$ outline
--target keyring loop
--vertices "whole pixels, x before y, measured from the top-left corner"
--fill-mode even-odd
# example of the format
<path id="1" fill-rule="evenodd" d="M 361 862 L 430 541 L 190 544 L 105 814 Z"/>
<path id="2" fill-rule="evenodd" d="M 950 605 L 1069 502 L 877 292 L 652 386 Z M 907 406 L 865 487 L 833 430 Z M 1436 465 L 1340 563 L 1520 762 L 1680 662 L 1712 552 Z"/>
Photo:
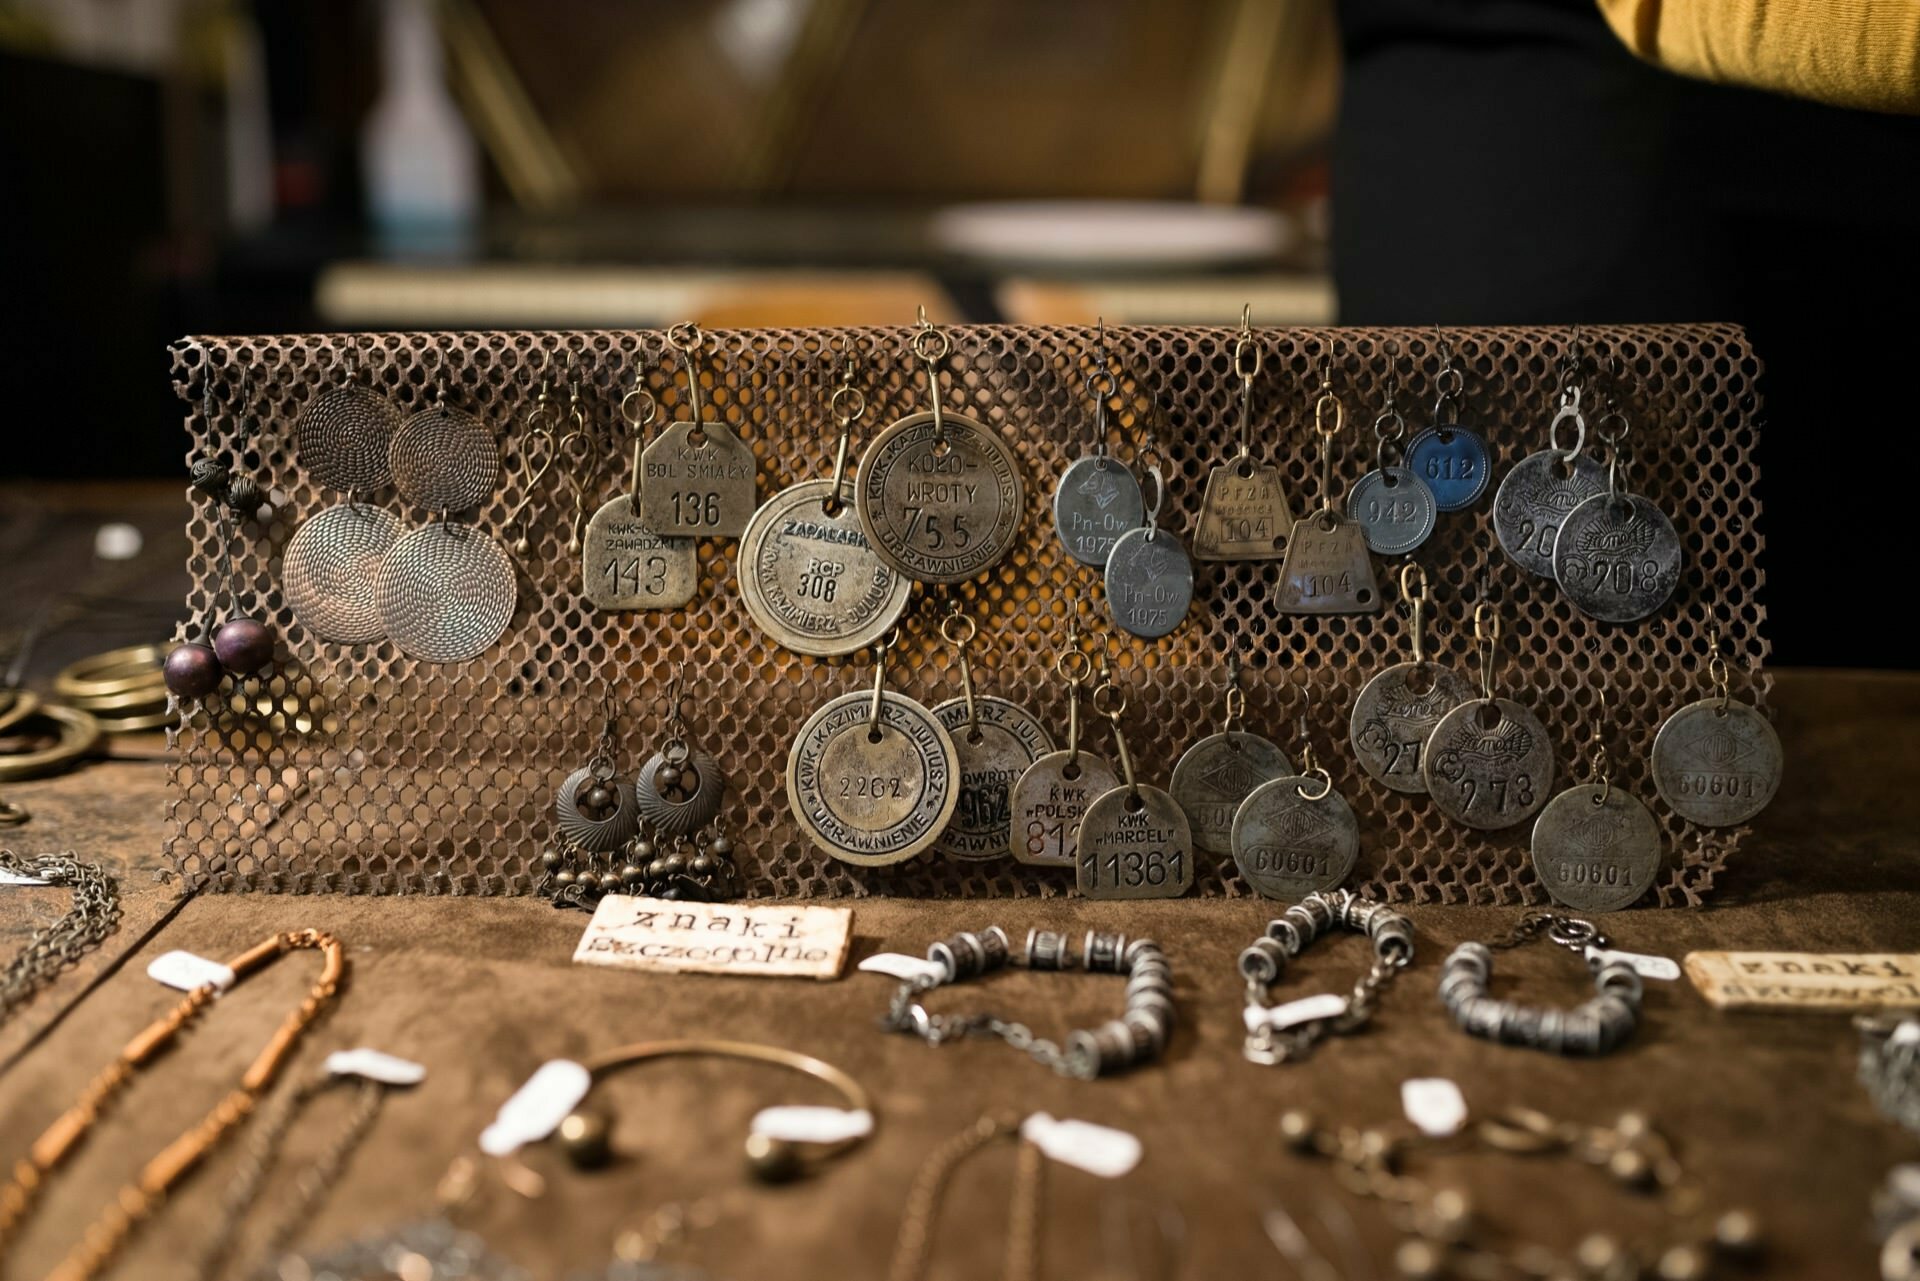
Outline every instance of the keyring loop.
<path id="1" fill-rule="evenodd" d="M 1381 442 L 1401 440 L 1407 431 L 1403 415 L 1395 408 L 1388 408 L 1376 418 L 1373 429 L 1377 440 Z M 1386 426 L 1392 424 L 1391 430 Z"/>
<path id="2" fill-rule="evenodd" d="M 1430 599 L 1428 581 L 1423 567 L 1416 562 L 1409 561 L 1401 567 L 1399 579 L 1403 599 L 1410 603 L 1425 603 Z"/>
<path id="3" fill-rule="evenodd" d="M 977 625 L 971 616 L 961 611 L 957 599 L 952 610 L 942 621 L 940 630 L 944 639 L 957 646 L 969 645 L 977 636 Z M 952 630 L 956 624 L 963 626 L 965 634 L 957 637 Z"/>
<path id="4" fill-rule="evenodd" d="M 1089 394 L 1099 399 L 1105 399 L 1114 395 L 1118 390 L 1118 381 L 1112 371 L 1104 368 L 1099 368 L 1088 373 L 1085 379 L 1085 385 Z"/>
<path id="5" fill-rule="evenodd" d="M 1344 406 L 1337 394 L 1330 390 L 1323 390 L 1316 399 L 1314 405 L 1314 428 L 1324 438 L 1331 439 L 1340 433 L 1344 426 Z M 1331 409 L 1332 427 L 1326 425 L 1329 405 Z"/>
<path id="6" fill-rule="evenodd" d="M 1244 333 L 1236 339 L 1233 351 L 1234 373 L 1244 382 L 1249 382 L 1258 376 L 1262 368 L 1263 356 L 1261 349 L 1250 333 Z"/>
<path id="7" fill-rule="evenodd" d="M 623 397 L 620 403 L 620 413 L 631 429 L 642 430 L 651 424 L 657 415 L 657 402 L 652 393 L 643 387 L 636 386 Z M 631 407 L 638 401 L 644 401 L 645 407 L 644 414 L 636 416 Z"/>
<path id="8" fill-rule="evenodd" d="M 864 416 L 867 408 L 867 402 L 863 392 L 855 387 L 843 385 L 833 392 L 829 400 L 829 409 L 841 427 L 849 426 Z"/>
<path id="9" fill-rule="evenodd" d="M 1077 649 L 1062 650 L 1056 656 L 1054 666 L 1056 672 L 1061 678 L 1074 685 L 1084 684 L 1091 678 L 1094 669 L 1091 656 L 1083 650 Z"/>
<path id="10" fill-rule="evenodd" d="M 1587 437 L 1587 423 L 1579 405 L 1580 397 L 1579 387 L 1571 389 L 1570 399 L 1563 399 L 1549 426 L 1549 448 L 1561 454 L 1564 459 L 1570 461 L 1582 453 Z M 1558 433 L 1562 425 L 1569 419 L 1573 421 L 1576 431 L 1576 439 L 1571 449 L 1561 450 L 1558 441 Z"/>
<path id="11" fill-rule="evenodd" d="M 1117 721 L 1125 713 L 1128 703 L 1126 691 L 1108 678 L 1095 688 L 1092 697 L 1092 704 L 1096 712 L 1110 720 Z"/>
<path id="12" fill-rule="evenodd" d="M 1321 786 L 1317 792 L 1310 792 L 1305 785 L 1296 786 L 1296 793 L 1302 799 L 1311 802 L 1322 800 L 1332 792 L 1333 787 L 1330 775 L 1324 767 L 1314 766 L 1301 778 L 1320 780 Z"/>
<path id="13" fill-rule="evenodd" d="M 916 330 L 910 345 L 915 356 L 926 363 L 934 363 L 947 357 L 951 351 L 951 343 L 944 331 L 929 324 Z"/>
<path id="14" fill-rule="evenodd" d="M 695 322 L 680 322 L 667 329 L 667 341 L 678 350 L 689 355 L 700 351 L 704 348 L 706 336 Z"/>

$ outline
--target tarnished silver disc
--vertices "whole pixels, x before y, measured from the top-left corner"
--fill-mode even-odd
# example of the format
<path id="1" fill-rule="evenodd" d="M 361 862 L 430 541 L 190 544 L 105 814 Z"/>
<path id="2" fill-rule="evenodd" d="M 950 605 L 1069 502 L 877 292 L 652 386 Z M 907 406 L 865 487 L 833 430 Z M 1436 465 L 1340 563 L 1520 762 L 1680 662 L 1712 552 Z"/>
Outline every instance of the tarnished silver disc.
<path id="1" fill-rule="evenodd" d="M 381 566 L 402 532 L 401 521 L 386 509 L 372 505 L 348 503 L 326 508 L 304 523 L 287 543 L 282 560 L 282 586 L 286 601 L 301 624 L 320 639 L 342 644 L 369 644 L 384 638 L 385 633 L 376 596 L 376 585 Z"/>
<path id="2" fill-rule="evenodd" d="M 1410 553 L 1424 543 L 1434 530 L 1438 510 L 1432 491 L 1406 466 L 1391 466 L 1368 471 L 1350 488 L 1346 506 L 1347 517 L 1360 525 L 1369 550 L 1384 556 Z"/>
<path id="3" fill-rule="evenodd" d="M 1095 799 L 1121 785 L 1119 775 L 1108 762 L 1083 750 L 1075 756 L 1062 749 L 1041 757 L 1025 770 L 1016 783 L 1011 798 L 1011 852 L 1018 862 L 1040 866 L 1073 867 L 1077 863 L 1080 820 Z"/>
<path id="4" fill-rule="evenodd" d="M 1405 662 L 1388 667 L 1370 679 L 1357 696 L 1350 720 L 1350 741 L 1357 759 L 1370 776 L 1393 791 L 1420 795 L 1428 790 L 1421 763 L 1432 731 L 1446 714 L 1473 696 L 1473 686 L 1456 671 L 1438 664 Z"/>
<path id="5" fill-rule="evenodd" d="M 1132 471 L 1111 456 L 1086 456 L 1073 462 L 1062 475 L 1053 498 L 1054 523 L 1062 545 L 1077 562 L 1104 568 L 1113 545 L 1120 536 L 1144 523 L 1145 510 L 1142 490 Z"/>
<path id="6" fill-rule="evenodd" d="M 629 495 L 622 494 L 602 505 L 590 520 L 584 536 L 581 567 L 583 596 L 596 608 L 610 611 L 679 609 L 694 598 L 700 581 L 697 542 L 691 538 L 664 538 L 650 529 L 636 516 Z"/>
<path id="7" fill-rule="evenodd" d="M 1295 524 L 1278 467 L 1242 458 L 1210 469 L 1194 531 L 1193 558 L 1203 561 L 1268 560 L 1281 558 Z"/>
<path id="8" fill-rule="evenodd" d="M 1383 606 L 1363 530 L 1358 523 L 1325 510 L 1297 521 L 1286 552 L 1274 600 L 1279 612 L 1297 614 L 1342 614 L 1376 612 Z"/>
<path id="9" fill-rule="evenodd" d="M 1357 859 L 1359 843 L 1357 817 L 1339 792 L 1318 776 L 1286 775 L 1263 784 L 1247 797 L 1237 813 L 1231 832 L 1231 855 L 1244 878 L 1264 897 L 1293 900 L 1310 892 L 1335 888 L 1349 876 Z"/>
<path id="10" fill-rule="evenodd" d="M 952 739 L 959 764 L 959 799 L 951 821 L 935 846 L 935 851 L 955 860 L 985 860 L 1006 857 L 1010 851 L 1011 817 L 1010 799 L 1013 786 L 1035 761 L 1055 750 L 1053 742 L 1044 725 L 1025 708 L 999 697 L 975 696 L 977 724 L 969 726 L 967 700 L 963 697 L 940 702 L 931 711 Z"/>
<path id="11" fill-rule="evenodd" d="M 791 809 L 802 831 L 825 853 L 856 866 L 880 866 L 904 861 L 927 850 L 945 829 L 957 806 L 959 765 L 953 741 L 931 712 L 913 699 L 889 692 L 883 695 L 879 729 L 870 726 L 871 693 L 853 692 L 830 701 L 812 715 L 795 738 L 787 763 L 786 786 Z"/>
<path id="12" fill-rule="evenodd" d="M 643 765 L 634 788 L 641 816 L 659 832 L 668 837 L 685 835 L 706 825 L 720 812 L 728 784 L 715 758 L 696 747 L 673 754 L 679 775 L 670 786 L 661 780 L 661 769 L 670 763 L 665 752 L 657 752 Z"/>
<path id="13" fill-rule="evenodd" d="M 603 854 L 618 849 L 639 832 L 640 815 L 631 781 L 608 770 L 596 771 L 591 765 L 574 770 L 562 783 L 555 794 L 556 821 L 561 834 L 585 849 Z M 590 817 L 581 806 L 588 790 L 596 785 L 604 787 L 612 794 L 614 809 L 600 817 Z"/>
<path id="14" fill-rule="evenodd" d="M 1283 749 L 1259 735 L 1237 730 L 1205 736 L 1184 753 L 1174 767 L 1169 789 L 1187 817 L 1196 848 L 1217 854 L 1231 853 L 1233 820 L 1241 804 L 1252 791 L 1270 780 L 1295 773 Z"/>
<path id="15" fill-rule="evenodd" d="M 1497 491 L 1493 509 L 1493 525 L 1500 545 L 1517 565 L 1535 575 L 1551 578 L 1556 537 L 1563 520 L 1579 504 L 1607 490 L 1606 468 L 1590 456 L 1549 449 L 1527 456 L 1506 473 Z"/>
<path id="16" fill-rule="evenodd" d="M 1612 911 L 1627 907 L 1643 895 L 1659 871 L 1663 859 L 1657 823 L 1644 804 L 1621 788 L 1582 783 L 1562 791 L 1548 803 L 1534 823 L 1531 849 L 1534 869 L 1550 895 L 1559 903 L 1584 912 Z"/>
<path id="17" fill-rule="evenodd" d="M 1657 791 L 1670 808 L 1686 820 L 1706 826 L 1731 826 L 1751 820 L 1772 800 L 1780 784 L 1784 762 L 1782 746 L 1772 724 L 1755 707 L 1714 697 L 1683 706 L 1661 725 L 1651 751 L 1652 774 Z"/>
<path id="18" fill-rule="evenodd" d="M 1082 896 L 1099 899 L 1142 899 L 1179 897 L 1191 889 L 1195 861 L 1191 833 L 1186 817 L 1173 797 L 1163 789 L 1141 784 L 1136 794 L 1122 784 L 1095 799 L 1081 819 L 1078 845 L 1077 884 Z"/>
<path id="19" fill-rule="evenodd" d="M 1546 728 L 1530 710 L 1508 698 L 1475 698 L 1460 704 L 1440 719 L 1428 741 L 1422 768 L 1428 791 L 1438 808 L 1455 821 L 1476 829 L 1493 830 L 1515 825 L 1537 812 L 1548 800 L 1554 777 L 1554 755 Z"/>
<path id="20" fill-rule="evenodd" d="M 769 637 L 791 651 L 812 656 L 837 656 L 853 653 L 880 640 L 898 620 L 910 599 L 913 581 L 891 567 L 873 549 L 850 502 L 828 510 L 835 483 L 824 479 L 800 482 L 775 494 L 755 514 L 742 536 L 736 563 L 740 595 L 754 621 Z"/>
<path id="21" fill-rule="evenodd" d="M 498 641 L 511 620 L 517 600 L 516 574 L 507 553 L 492 538 L 474 528 L 434 523 L 415 530 L 397 541 L 383 562 L 376 584 L 376 598 L 383 630 L 407 655 L 429 662 L 462 662 L 484 653 Z"/>
<path id="22" fill-rule="evenodd" d="M 1169 634 L 1183 621 L 1191 605 L 1194 585 L 1192 563 L 1176 535 L 1165 529 L 1136 528 L 1117 540 L 1110 554 L 1104 576 L 1104 591 L 1110 615 L 1118 626 L 1132 635 L 1151 640 Z"/>
<path id="23" fill-rule="evenodd" d="M 485 503 L 497 487 L 500 469 L 498 446 L 493 434 L 477 417 L 442 402 L 411 415 L 392 438 L 389 455 L 395 486 L 408 502 L 433 514 L 471 511 Z"/>
<path id="24" fill-rule="evenodd" d="M 1017 543 L 1026 495 L 1016 454 L 998 434 L 971 419 L 950 412 L 942 415 L 946 438 L 944 449 L 935 439 L 931 412 L 904 417 L 879 433 L 869 444 L 859 464 L 856 504 L 860 520 L 876 552 L 893 567 L 917 581 L 947 585 L 966 581 L 997 565 Z"/>
<path id="25" fill-rule="evenodd" d="M 648 527 L 667 537 L 739 537 L 757 508 L 757 462 L 751 450 L 724 422 L 676 422 L 667 426 L 644 449 L 642 459 L 641 509 Z"/>
<path id="26" fill-rule="evenodd" d="M 300 466 L 318 486 L 352 495 L 366 496 L 392 483 L 393 476 L 389 459 L 390 444 L 401 424 L 401 414 L 388 398 L 361 386 L 350 384 L 321 390 L 307 403 L 295 425 L 295 452 Z"/>
<path id="27" fill-rule="evenodd" d="M 1602 493 L 1579 504 L 1565 518 L 1555 539 L 1554 574 L 1568 598 L 1584 613 L 1606 622 L 1627 622 L 1645 618 L 1663 607 L 1678 585 L 1683 553 L 1677 531 L 1665 513 L 1644 496 Z"/>

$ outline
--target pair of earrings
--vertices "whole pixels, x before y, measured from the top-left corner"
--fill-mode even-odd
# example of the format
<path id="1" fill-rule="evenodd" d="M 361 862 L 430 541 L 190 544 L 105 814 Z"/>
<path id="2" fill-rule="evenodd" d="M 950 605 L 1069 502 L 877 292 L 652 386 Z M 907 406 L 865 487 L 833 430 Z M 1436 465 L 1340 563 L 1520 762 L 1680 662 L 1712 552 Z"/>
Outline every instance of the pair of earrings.
<path id="1" fill-rule="evenodd" d="M 229 618 L 204 633 L 207 639 L 184 642 L 170 650 L 163 663 L 164 684 L 173 695 L 184 700 L 203 698 L 215 691 L 228 673 L 240 678 L 256 674 L 274 660 L 275 633 L 264 621 L 242 612 L 232 558 L 233 516 L 250 520 L 267 501 L 263 489 L 249 477 L 233 474 L 217 459 L 199 459 L 191 466 L 192 488 L 214 504 L 220 528 L 222 565 L 229 605 Z"/>

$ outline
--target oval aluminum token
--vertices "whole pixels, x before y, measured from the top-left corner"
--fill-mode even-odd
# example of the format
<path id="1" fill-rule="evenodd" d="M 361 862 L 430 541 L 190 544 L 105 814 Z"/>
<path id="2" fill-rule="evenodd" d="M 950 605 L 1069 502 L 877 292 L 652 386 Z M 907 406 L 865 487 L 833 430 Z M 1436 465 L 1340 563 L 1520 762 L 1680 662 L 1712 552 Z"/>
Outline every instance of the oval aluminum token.
<path id="1" fill-rule="evenodd" d="M 1168 792 L 1142 783 L 1135 793 L 1122 784 L 1096 798 L 1081 820 L 1076 864 L 1078 889 L 1084 896 L 1097 899 L 1142 899 L 1179 897 L 1191 889 L 1195 864 L 1190 827 L 1179 806 Z"/>
<path id="2" fill-rule="evenodd" d="M 622 494 L 602 505 L 587 524 L 582 555 L 582 591 L 588 602 L 598 609 L 614 611 L 677 609 L 692 600 L 699 586 L 699 565 L 696 539 L 662 537 L 639 520 L 628 495 Z"/>
<path id="3" fill-rule="evenodd" d="M 1554 544 L 1561 524 L 1574 507 L 1606 490 L 1606 468 L 1588 455 L 1546 450 L 1528 456 L 1508 471 L 1497 490 L 1493 508 L 1493 526 L 1500 545 L 1515 563 L 1532 574 L 1550 578 L 1554 576 Z"/>
<path id="4" fill-rule="evenodd" d="M 1345 799 L 1322 778 L 1315 776 L 1289 775 L 1262 784 L 1249 795 L 1237 813 L 1231 832 L 1231 854 L 1243 877 L 1264 897 L 1293 900 L 1310 892 L 1334 889 L 1350 875 L 1357 858 L 1359 840 L 1357 819 Z"/>
<path id="5" fill-rule="evenodd" d="M 640 506 L 647 526 L 663 536 L 738 538 L 757 508 L 757 462 L 751 449 L 723 422 L 673 422 L 663 429 L 643 450 Z"/>
<path id="6" fill-rule="evenodd" d="M 873 549 L 850 502 L 831 508 L 832 479 L 802 481 L 775 494 L 756 512 L 742 536 L 736 564 L 740 594 L 752 618 L 773 641 L 794 652 L 816 657 L 852 654 L 882 638 L 906 610 L 913 582 L 892 568 Z"/>
<path id="7" fill-rule="evenodd" d="M 1003 698 L 977 695 L 973 701 L 978 723 L 969 726 L 967 700 L 963 697 L 940 702 L 931 711 L 952 739 L 959 764 L 959 799 L 950 823 L 934 847 L 937 852 L 954 859 L 976 861 L 1006 857 L 1010 851 L 1012 787 L 1036 760 L 1054 751 L 1052 739 L 1040 721 L 1024 708 Z"/>
<path id="8" fill-rule="evenodd" d="M 1490 457 L 1486 442 L 1478 432 L 1456 424 L 1441 424 L 1420 431 L 1410 440 L 1405 453 L 1405 463 L 1431 489 L 1439 512 L 1452 512 L 1470 507 L 1481 498 L 1490 481 Z"/>
<path id="9" fill-rule="evenodd" d="M 468 661 L 487 651 L 499 640 L 511 620 L 517 601 L 517 581 L 512 563 L 497 541 L 475 528 L 437 523 L 418 528 L 397 541 L 382 563 L 375 589 L 383 630 L 404 653 L 419 660 L 441 663 Z"/>
<path id="10" fill-rule="evenodd" d="M 1714 827 L 1736 825 L 1754 818 L 1773 798 L 1781 782 L 1784 760 L 1779 738 L 1764 714 L 1749 705 L 1713 697 L 1681 707 L 1658 728 L 1651 755 L 1652 776 L 1658 793 L 1673 811 L 1693 823 Z"/>
<path id="11" fill-rule="evenodd" d="M 1295 773 L 1284 751 L 1265 737 L 1242 731 L 1210 734 L 1190 747 L 1174 766 L 1169 789 L 1187 816 L 1196 848 L 1222 855 L 1231 853 L 1233 820 L 1242 802 L 1254 790 L 1270 780 Z"/>
<path id="12" fill-rule="evenodd" d="M 1579 504 L 1565 518 L 1556 537 L 1553 558 L 1554 574 L 1566 596 L 1583 612 L 1602 621 L 1619 623 L 1644 619 L 1664 606 L 1678 585 L 1683 553 L 1677 531 L 1669 518 L 1653 502 L 1640 495 L 1602 493 Z"/>
<path id="13" fill-rule="evenodd" d="M 1079 826 L 1092 801 L 1121 785 L 1118 774 L 1108 762 L 1083 750 L 1076 755 L 1062 749 L 1041 757 L 1026 769 L 1016 783 L 1011 798 L 1011 853 L 1016 860 L 1028 865 L 1066 867 L 1077 865 Z"/>
<path id="14" fill-rule="evenodd" d="M 1559 903 L 1582 912 L 1603 912 L 1624 909 L 1643 895 L 1660 869 L 1662 856 L 1659 828 L 1644 804 L 1618 786 L 1583 784 L 1567 788 L 1552 799 L 1535 820 L 1531 845 L 1533 868 L 1550 895 Z"/>
<path id="15" fill-rule="evenodd" d="M 1145 519 L 1144 498 L 1138 481 L 1131 471 L 1111 456 L 1099 455 L 1078 458 L 1063 472 L 1054 495 L 1053 510 L 1057 534 L 1068 554 L 1081 563 L 1104 568 L 1115 540 L 1128 531 L 1139 527 Z"/>
<path id="16" fill-rule="evenodd" d="M 1278 467 L 1242 458 L 1210 469 L 1194 531 L 1193 556 L 1201 561 L 1270 560 L 1282 557 L 1295 524 Z"/>
<path id="17" fill-rule="evenodd" d="M 891 692 L 883 694 L 879 727 L 870 726 L 872 693 L 858 691 L 837 697 L 817 710 L 802 727 L 790 750 L 786 773 L 787 795 L 797 823 L 818 848 L 839 860 L 861 866 L 884 866 L 912 858 L 932 846 L 951 819 L 959 799 L 958 765 L 954 744 L 933 714 L 915 700 Z"/>
<path id="18" fill-rule="evenodd" d="M 1375 675 L 1358 693 L 1350 719 L 1349 738 L 1357 759 L 1370 776 L 1393 791 L 1423 795 L 1428 787 L 1421 767 L 1432 731 L 1446 714 L 1473 696 L 1473 686 L 1455 670 L 1433 663 L 1400 662 Z"/>
<path id="19" fill-rule="evenodd" d="M 1422 545 L 1434 530 L 1438 510 L 1432 490 L 1407 466 L 1391 466 L 1367 471 L 1350 489 L 1346 505 L 1347 516 L 1361 525 L 1368 548 L 1379 555 L 1396 555 L 1410 552 Z"/>
<path id="20" fill-rule="evenodd" d="M 289 540 L 282 557 L 282 584 L 287 603 L 300 623 L 320 639 L 342 644 L 369 644 L 385 637 L 375 589 L 382 564 L 403 531 L 400 520 L 382 507 L 347 502 L 323 510 L 304 523 Z"/>
<path id="21" fill-rule="evenodd" d="M 962 415 L 943 413 L 945 448 L 935 440 L 933 414 L 924 411 L 899 420 L 879 433 L 869 444 L 859 464 L 856 502 L 859 518 L 877 555 L 916 581 L 947 585 L 966 581 L 997 565 L 1017 543 L 1026 495 L 1016 454 L 997 433 Z"/>
<path id="22" fill-rule="evenodd" d="M 1115 623 L 1130 634 L 1153 640 L 1171 633 L 1184 620 L 1193 599 L 1193 566 L 1177 537 L 1165 529 L 1143 527 L 1131 531 L 1117 541 L 1108 560 L 1104 577 L 1104 591 L 1109 612 Z"/>
<path id="23" fill-rule="evenodd" d="M 1456 821 L 1478 830 L 1494 830 L 1514 825 L 1533 815 L 1546 803 L 1554 778 L 1554 756 L 1546 728 L 1530 710 L 1508 698 L 1475 698 L 1460 704 L 1440 719 L 1428 741 L 1422 768 L 1428 791 L 1438 808 Z"/>

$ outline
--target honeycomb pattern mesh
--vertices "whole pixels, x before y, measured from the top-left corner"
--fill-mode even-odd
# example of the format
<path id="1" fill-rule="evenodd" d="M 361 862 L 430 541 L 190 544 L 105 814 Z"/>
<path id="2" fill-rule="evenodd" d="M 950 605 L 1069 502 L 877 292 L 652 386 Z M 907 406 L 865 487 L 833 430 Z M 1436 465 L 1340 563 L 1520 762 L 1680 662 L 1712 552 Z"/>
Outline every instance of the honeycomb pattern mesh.
<path id="1" fill-rule="evenodd" d="M 583 602 L 567 540 L 575 500 L 560 466 L 535 491 L 519 573 L 519 607 L 501 643 L 473 662 L 442 667 L 411 660 L 389 642 L 354 648 L 321 642 L 297 625 L 280 591 L 281 552 L 299 522 L 342 496 L 318 489 L 294 462 L 291 433 L 304 403 L 354 368 L 406 414 L 430 403 L 437 387 L 500 434 L 504 482 L 474 519 L 507 546 L 506 516 L 524 496 L 525 420 L 540 380 L 578 378 L 598 465 L 587 489 L 588 512 L 627 483 L 629 436 L 616 408 L 637 375 L 659 400 L 662 422 L 686 414 L 682 367 L 659 331 L 298 336 L 183 340 L 173 351 L 176 388 L 189 405 L 190 448 L 262 479 L 273 500 L 233 550 L 240 600 L 278 629 L 278 663 L 184 729 L 173 769 L 167 858 L 189 886 L 228 891 L 525 894 L 551 825 L 553 788 L 593 752 L 607 680 L 618 687 L 623 768 L 633 772 L 662 737 L 666 680 L 685 661 L 697 740 L 719 757 L 735 789 L 725 809 L 747 893 L 761 897 L 1070 894 L 1071 872 L 923 857 L 892 869 L 859 870 L 816 853 L 790 821 L 782 776 L 792 734 L 816 706 L 871 679 L 869 660 L 792 656 L 755 630 L 733 584 L 733 542 L 702 544 L 700 595 L 680 612 L 598 615 Z M 1430 643 L 1442 659 L 1478 679 L 1469 615 L 1484 583 L 1506 623 L 1497 685 L 1537 710 L 1553 733 L 1563 786 L 1602 716 L 1616 778 L 1655 809 L 1669 853 L 1658 902 L 1698 905 L 1747 831 L 1695 829 L 1658 804 L 1645 761 L 1659 720 L 1705 693 L 1709 627 L 1722 629 L 1740 696 L 1767 703 L 1755 448 L 1759 365 L 1737 326 L 1704 325 L 1584 329 L 1262 330 L 1255 436 L 1284 470 L 1297 512 L 1317 503 L 1311 405 L 1326 352 L 1348 414 L 1333 468 L 1340 492 L 1369 465 L 1394 345 L 1410 430 L 1426 423 L 1444 337 L 1465 374 L 1465 420 L 1489 437 L 1498 473 L 1543 444 L 1564 351 L 1576 341 L 1596 368 L 1614 367 L 1633 422 L 1631 482 L 1673 514 L 1687 547 L 1684 579 L 1669 606 L 1645 623 L 1613 627 L 1580 617 L 1553 586 L 1514 568 L 1492 540 L 1490 500 L 1450 516 L 1418 553 L 1437 598 Z M 1093 574 L 1063 555 L 1050 527 L 1053 480 L 1090 438 L 1090 329 L 985 326 L 952 328 L 944 402 L 992 425 L 1017 443 L 1030 489 L 1022 544 L 995 571 L 957 590 L 980 624 L 975 666 L 982 689 L 1024 701 L 1064 731 L 1065 695 L 1049 662 L 1077 590 L 1132 698 L 1126 731 L 1149 779 L 1163 784 L 1183 748 L 1220 724 L 1227 653 L 1238 646 L 1249 659 L 1248 726 L 1297 751 L 1300 722 L 1362 824 L 1356 886 L 1403 902 L 1545 902 L 1528 857 L 1528 823 L 1486 835 L 1451 824 L 1424 797 L 1393 794 L 1365 777 L 1346 744 L 1347 716 L 1360 685 L 1384 665 L 1410 656 L 1391 563 L 1378 565 L 1389 610 L 1355 618 L 1281 617 L 1270 610 L 1280 564 L 1202 565 L 1188 623 L 1156 644 L 1113 634 Z M 925 382 L 902 329 L 718 331 L 701 372 L 708 417 L 724 417 L 760 457 L 760 493 L 831 471 L 834 430 L 826 402 L 840 363 L 853 353 L 870 404 L 855 443 L 925 405 Z M 1105 333 L 1123 377 L 1114 399 L 1116 449 L 1129 459 L 1151 440 L 1167 460 L 1170 493 L 1162 524 L 1191 531 L 1207 471 L 1237 439 L 1233 329 L 1139 327 Z M 893 671 L 898 686 L 929 704 L 958 692 L 956 661 L 938 635 L 939 593 L 915 601 Z M 214 513 L 193 498 L 191 626 L 225 613 Z M 1248 894 L 1228 858 L 1203 862 L 1196 893 Z M 386 490 L 375 498 L 413 527 L 426 518 Z M 1102 724 L 1088 741 L 1111 757 Z"/>

